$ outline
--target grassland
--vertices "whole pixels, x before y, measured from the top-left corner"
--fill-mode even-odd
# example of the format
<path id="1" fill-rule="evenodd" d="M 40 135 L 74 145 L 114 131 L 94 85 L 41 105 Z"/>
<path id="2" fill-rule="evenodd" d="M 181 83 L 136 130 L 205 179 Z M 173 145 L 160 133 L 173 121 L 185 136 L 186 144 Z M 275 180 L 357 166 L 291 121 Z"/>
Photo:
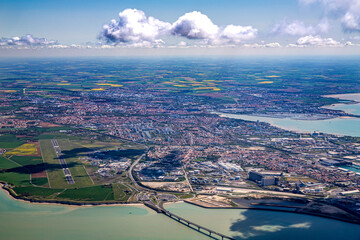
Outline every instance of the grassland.
<path id="1" fill-rule="evenodd" d="M 0 135 L 0 148 L 11 149 L 11 148 L 15 148 L 23 144 L 23 141 L 19 140 L 15 135 L 11 134 L 3 134 L 5 135 Z"/>
<path id="2" fill-rule="evenodd" d="M 119 201 L 126 202 L 128 200 L 132 193 L 132 190 L 123 184 L 121 183 L 114 183 L 116 184 L 112 184 L 112 187 L 114 196 L 114 200 Z"/>
<path id="3" fill-rule="evenodd" d="M 11 160 L 23 166 L 29 165 L 33 165 L 40 164 L 43 162 L 41 157 L 31 156 L 11 156 Z"/>
<path id="4" fill-rule="evenodd" d="M 27 186 L 29 187 L 17 187 L 13 188 L 14 192 L 20 196 L 27 197 L 31 196 L 36 198 L 37 197 L 44 197 L 48 199 L 50 198 L 50 196 L 63 191 L 62 189 L 57 189 L 43 188 L 31 186 Z"/>
<path id="5" fill-rule="evenodd" d="M 100 186 L 89 187 L 77 189 L 68 189 L 59 195 L 58 196 L 59 199 L 69 200 L 86 201 L 94 201 L 98 202 L 105 201 L 109 201 L 114 200 L 114 196 L 111 185 L 110 187 L 105 187 L 104 185 L 100 185 Z"/>
<path id="6" fill-rule="evenodd" d="M 48 179 L 46 178 L 32 178 L 31 181 L 32 184 L 37 186 L 48 187 Z"/>
<path id="7" fill-rule="evenodd" d="M 98 169 L 89 165 L 84 165 L 82 158 L 87 156 L 91 152 L 95 150 L 108 150 L 117 156 L 126 156 L 131 158 L 143 151 L 143 147 L 139 145 L 107 137 L 100 136 L 95 140 L 89 140 L 88 135 L 85 139 L 82 135 L 74 135 L 57 132 L 47 128 L 43 128 L 40 132 L 33 129 L 27 135 L 27 130 L 23 130 L 19 133 L 17 133 L 20 138 L 12 134 L 5 134 L 0 136 L 0 140 L 7 141 L 16 141 L 8 150 L 4 156 L 0 156 L 0 181 L 6 182 L 13 185 L 13 191 L 19 196 L 23 198 L 30 199 L 56 201 L 95 202 L 124 202 L 128 201 L 134 190 L 126 184 L 130 182 L 125 173 L 121 175 L 117 175 L 110 179 L 102 179 L 102 181 L 95 181 L 97 176 L 94 172 Z M 52 143 L 50 139 L 56 139 L 59 145 L 74 180 L 75 184 L 69 185 L 66 180 L 62 169 Z M 23 143 L 26 141 L 38 141 L 39 141 L 41 156 L 35 156 L 39 154 L 36 144 L 32 143 Z M 85 166 L 89 169 L 93 179 L 89 176 Z M 119 148 L 123 149 L 117 154 Z"/>
<path id="8" fill-rule="evenodd" d="M 0 157 L 0 181 L 6 182 L 17 186 L 25 186 L 30 185 L 30 174 L 25 171 L 22 167 L 8 159 L 4 157 Z"/>

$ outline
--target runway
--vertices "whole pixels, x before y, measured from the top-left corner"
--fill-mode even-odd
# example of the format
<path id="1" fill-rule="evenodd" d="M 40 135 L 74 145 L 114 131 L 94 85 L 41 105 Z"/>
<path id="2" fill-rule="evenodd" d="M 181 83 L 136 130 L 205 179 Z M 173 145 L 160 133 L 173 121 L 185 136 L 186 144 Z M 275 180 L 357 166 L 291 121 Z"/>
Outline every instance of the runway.
<path id="1" fill-rule="evenodd" d="M 71 173 L 64 158 L 62 157 L 62 153 L 60 148 L 57 142 L 57 140 L 53 139 L 51 140 L 56 153 L 59 160 L 67 181 L 69 185 L 75 184 L 75 182 L 71 175 Z"/>

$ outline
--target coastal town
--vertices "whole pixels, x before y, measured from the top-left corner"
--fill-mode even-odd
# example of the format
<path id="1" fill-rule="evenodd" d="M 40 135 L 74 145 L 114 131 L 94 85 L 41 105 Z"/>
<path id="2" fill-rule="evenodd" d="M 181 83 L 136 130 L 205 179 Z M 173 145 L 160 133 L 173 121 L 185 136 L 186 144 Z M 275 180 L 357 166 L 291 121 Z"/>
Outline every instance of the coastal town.
<path id="1" fill-rule="evenodd" d="M 101 184 L 103 192 L 113 191 L 114 196 L 110 201 L 101 197 L 95 199 L 105 202 L 139 202 L 150 203 L 156 206 L 165 202 L 184 200 L 203 206 L 241 207 L 238 197 L 287 198 L 321 200 L 325 204 L 341 206 L 356 215 L 360 213 L 358 202 L 360 198 L 360 138 L 330 134 L 318 131 L 303 133 L 283 129 L 264 122 L 229 118 L 227 114 L 248 114 L 256 116 L 292 117 L 296 119 L 328 119 L 342 117 L 358 117 L 357 115 L 324 107 L 324 103 L 333 103 L 336 99 L 310 95 L 306 97 L 319 100 L 305 106 L 297 97 L 299 93 L 292 88 L 275 93 L 265 88 L 253 88 L 238 87 L 227 90 L 187 94 L 181 92 L 174 94 L 163 90 L 145 89 L 146 85 L 141 84 L 135 87 L 112 87 L 90 91 L 71 91 L 22 88 L 18 90 L 0 92 L 1 108 L 0 128 L 2 137 L 12 136 L 23 144 L 39 145 L 37 154 L 16 153 L 17 148 L 1 147 L 0 153 L 4 159 L 21 164 L 17 159 L 41 155 L 45 162 L 36 166 L 24 164 L 24 169 L 30 169 L 32 188 L 7 182 L 5 173 L 1 179 L 15 196 L 33 200 L 43 198 L 35 194 L 38 176 L 42 179 L 40 186 L 47 187 L 55 192 L 44 199 L 76 203 L 90 198 L 86 195 L 74 199 L 65 193 L 71 190 L 66 182 L 61 182 L 61 168 L 69 176 L 74 187 L 91 189 L 93 185 Z M 65 161 L 59 169 L 50 167 L 45 164 L 54 164 L 59 160 L 46 151 L 54 147 L 62 150 L 56 155 Z M 224 200 L 206 200 L 203 196 L 218 196 Z M 67 190 L 63 193 L 57 193 L 53 186 Z M 56 147 L 49 139 L 58 139 Z M 10 167 L 2 172 L 12 171 Z"/>

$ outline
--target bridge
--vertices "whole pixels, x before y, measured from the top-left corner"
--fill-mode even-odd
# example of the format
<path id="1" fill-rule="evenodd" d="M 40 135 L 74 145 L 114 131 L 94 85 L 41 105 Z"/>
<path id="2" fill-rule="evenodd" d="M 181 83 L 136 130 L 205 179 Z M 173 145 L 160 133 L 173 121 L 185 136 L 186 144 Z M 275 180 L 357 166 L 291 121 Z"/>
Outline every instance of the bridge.
<path id="1" fill-rule="evenodd" d="M 163 208 L 156 206 L 150 202 L 144 202 L 145 205 L 159 213 L 161 213 L 182 224 L 188 227 L 208 236 L 214 239 L 220 239 L 225 240 L 223 239 L 236 240 L 233 238 L 217 232 L 205 227 L 201 226 L 200 225 L 185 219 L 168 211 Z"/>

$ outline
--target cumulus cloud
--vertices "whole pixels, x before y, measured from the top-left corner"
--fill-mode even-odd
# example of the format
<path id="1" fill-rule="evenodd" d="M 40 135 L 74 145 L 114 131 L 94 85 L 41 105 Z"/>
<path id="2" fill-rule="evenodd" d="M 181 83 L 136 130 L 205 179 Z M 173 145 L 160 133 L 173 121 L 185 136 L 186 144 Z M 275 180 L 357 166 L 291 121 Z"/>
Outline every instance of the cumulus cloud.
<path id="1" fill-rule="evenodd" d="M 216 37 L 220 28 L 212 22 L 207 16 L 197 11 L 192 11 L 194 12 L 187 13 L 180 17 L 177 21 L 172 24 L 171 32 L 173 35 L 177 35 L 185 37 L 189 39 L 211 39 Z"/>
<path id="2" fill-rule="evenodd" d="M 44 46 L 57 44 L 57 41 L 49 41 L 45 38 L 40 38 L 34 37 L 30 34 L 28 34 L 26 35 L 21 37 L 3 38 L 0 39 L 0 46 Z"/>
<path id="3" fill-rule="evenodd" d="M 167 34 L 171 26 L 169 23 L 161 21 L 153 17 L 147 17 L 143 11 L 135 9 L 126 9 L 119 13 L 119 20 L 112 19 L 110 23 L 103 26 L 103 30 L 100 34 L 100 39 L 106 40 L 108 43 L 111 42 L 116 44 L 119 43 L 131 43 L 142 44 L 156 42 L 159 36 L 163 34 Z"/>
<path id="4" fill-rule="evenodd" d="M 228 25 L 224 27 L 220 27 L 216 25 L 205 15 L 197 11 L 187 13 L 179 18 L 176 22 L 172 24 L 172 28 L 171 33 L 174 35 L 185 37 L 189 39 L 201 39 L 206 40 L 208 44 L 216 45 L 229 44 L 237 44 L 249 40 L 256 38 L 258 30 L 252 26 Z"/>
<path id="5" fill-rule="evenodd" d="M 360 31 L 360 0 L 299 0 L 300 3 L 307 5 L 315 3 L 318 3 L 323 6 L 325 14 L 334 18 L 340 19 L 344 31 L 347 32 Z"/>
<path id="6" fill-rule="evenodd" d="M 301 21 L 296 20 L 291 22 L 286 22 L 288 21 L 284 20 L 280 23 L 274 25 L 271 31 L 274 34 L 285 35 L 296 36 L 313 35 L 318 33 L 325 32 L 328 30 L 328 23 L 327 19 L 325 19 L 317 25 L 315 26 L 309 25 L 305 25 L 305 23 Z"/>
<path id="7" fill-rule="evenodd" d="M 338 47 L 343 45 L 339 42 L 338 42 L 331 38 L 321 38 L 320 36 L 316 36 L 308 35 L 309 36 L 305 36 L 298 39 L 296 43 L 297 46 L 308 46 L 327 47 Z"/>
<path id="8" fill-rule="evenodd" d="M 238 43 L 256 38 L 258 32 L 259 31 L 251 26 L 242 26 L 228 25 L 221 31 L 220 35 L 220 39 L 223 41 L 231 43 Z"/>
<path id="9" fill-rule="evenodd" d="M 119 13 L 119 21 L 113 19 L 109 24 L 103 26 L 103 29 L 100 35 L 100 39 L 104 40 L 108 43 L 116 44 L 123 43 L 135 45 L 150 45 L 160 41 L 160 36 L 177 36 L 186 38 L 192 40 L 200 40 L 205 44 L 213 45 L 232 44 L 237 44 L 255 38 L 257 34 L 258 30 L 250 26 L 228 25 L 224 27 L 220 27 L 213 23 L 209 17 L 197 11 L 186 13 L 173 23 L 164 22 L 152 17 L 147 17 L 143 11 L 135 9 L 127 9 Z"/>

